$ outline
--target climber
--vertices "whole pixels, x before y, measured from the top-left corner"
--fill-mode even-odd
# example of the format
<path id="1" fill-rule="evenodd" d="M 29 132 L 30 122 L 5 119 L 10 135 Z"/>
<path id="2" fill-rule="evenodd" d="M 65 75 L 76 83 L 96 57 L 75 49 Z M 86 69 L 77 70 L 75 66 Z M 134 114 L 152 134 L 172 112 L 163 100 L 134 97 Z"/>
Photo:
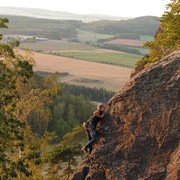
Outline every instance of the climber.
<path id="1" fill-rule="evenodd" d="M 98 123 L 103 119 L 104 115 L 105 108 L 103 104 L 99 104 L 97 107 L 97 110 L 92 114 L 94 115 L 90 117 L 83 125 L 85 127 L 86 133 L 88 137 L 88 143 L 81 149 L 85 152 L 89 152 L 90 154 L 92 150 L 92 146 L 93 144 L 96 140 L 98 136 L 98 133 L 96 128 Z"/>

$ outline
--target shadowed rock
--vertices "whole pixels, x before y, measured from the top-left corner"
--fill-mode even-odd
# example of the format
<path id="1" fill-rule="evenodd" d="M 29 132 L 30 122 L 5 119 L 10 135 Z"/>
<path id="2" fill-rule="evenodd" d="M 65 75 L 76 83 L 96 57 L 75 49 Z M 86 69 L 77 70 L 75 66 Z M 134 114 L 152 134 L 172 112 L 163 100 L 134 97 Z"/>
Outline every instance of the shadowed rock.
<path id="1" fill-rule="evenodd" d="M 165 57 L 160 61 L 148 67 L 135 76 L 127 83 L 125 87 L 118 92 L 106 105 L 106 110 L 107 114 L 103 121 L 101 136 L 95 146 L 92 154 L 86 158 L 74 175 L 72 180 L 119 180 L 123 179 L 128 180 L 148 180 L 165 179 L 172 180 L 180 179 L 180 144 L 179 146 L 180 130 L 180 50 L 179 50 Z M 83 168 L 89 169 L 86 172 Z"/>

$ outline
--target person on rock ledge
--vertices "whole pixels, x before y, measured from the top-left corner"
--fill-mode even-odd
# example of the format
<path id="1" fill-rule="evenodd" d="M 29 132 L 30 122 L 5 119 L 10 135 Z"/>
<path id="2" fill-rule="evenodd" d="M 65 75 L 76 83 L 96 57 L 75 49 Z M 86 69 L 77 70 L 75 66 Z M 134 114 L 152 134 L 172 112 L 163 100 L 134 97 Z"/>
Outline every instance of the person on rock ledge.
<path id="1" fill-rule="evenodd" d="M 102 121 L 103 118 L 105 113 L 105 108 L 103 104 L 100 104 L 97 106 L 97 110 L 93 112 L 93 114 L 86 122 L 85 121 L 83 125 L 85 128 L 88 139 L 88 143 L 81 149 L 85 152 L 90 153 L 92 152 L 92 146 L 95 142 L 97 140 L 98 134 L 97 130 L 96 127 L 97 129 L 97 124 L 101 121 Z"/>

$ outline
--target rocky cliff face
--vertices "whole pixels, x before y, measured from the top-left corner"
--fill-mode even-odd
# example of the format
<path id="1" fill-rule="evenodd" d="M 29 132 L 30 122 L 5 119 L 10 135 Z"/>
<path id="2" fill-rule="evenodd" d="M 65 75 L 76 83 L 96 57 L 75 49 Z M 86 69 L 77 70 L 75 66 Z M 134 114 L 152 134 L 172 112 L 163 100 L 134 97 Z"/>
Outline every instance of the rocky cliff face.
<path id="1" fill-rule="evenodd" d="M 137 75 L 119 92 L 106 104 L 106 108 L 107 114 L 102 123 L 102 131 L 98 142 L 95 144 L 93 153 L 85 158 L 82 164 L 73 176 L 73 180 L 119 180 L 123 179 L 130 180 L 156 180 L 162 179 L 173 180 L 180 179 L 180 146 L 179 142 L 180 134 L 180 50 L 178 50 L 163 59 L 156 64 L 145 69 Z"/>

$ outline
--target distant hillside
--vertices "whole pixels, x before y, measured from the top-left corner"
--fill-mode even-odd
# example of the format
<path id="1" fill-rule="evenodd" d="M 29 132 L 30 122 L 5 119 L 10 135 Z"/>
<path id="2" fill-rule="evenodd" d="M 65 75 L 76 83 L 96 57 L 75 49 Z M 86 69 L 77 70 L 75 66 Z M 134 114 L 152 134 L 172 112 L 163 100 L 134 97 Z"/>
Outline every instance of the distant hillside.
<path id="1" fill-rule="evenodd" d="M 87 24 L 82 28 L 87 29 L 95 28 L 97 33 L 102 33 L 106 34 L 117 35 L 121 33 L 131 34 L 146 35 L 150 35 L 154 36 L 155 33 L 159 26 L 159 18 L 154 16 L 142 16 L 144 17 L 140 17 L 132 19 L 127 20 L 113 21 L 107 21 L 109 20 L 104 21 L 92 22 Z"/>
<path id="2" fill-rule="evenodd" d="M 0 16 L 3 17 L 7 17 L 9 20 L 8 29 L 3 30 L 3 34 L 17 34 L 24 35 L 37 36 L 46 38 L 51 39 L 72 38 L 76 38 L 77 36 L 77 32 L 76 30 L 78 26 L 82 26 L 80 25 L 84 23 L 82 21 L 74 20 L 57 20 L 36 18 L 20 16 Z"/>
<path id="3" fill-rule="evenodd" d="M 100 21 L 85 23 L 79 20 L 57 20 L 37 18 L 18 16 L 7 16 L 1 15 L 1 17 L 7 17 L 10 21 L 8 25 L 9 29 L 3 30 L 3 34 L 16 34 L 36 36 L 42 37 L 50 39 L 73 38 L 77 38 L 78 36 L 79 29 L 85 30 L 91 32 L 105 34 L 109 34 L 114 36 L 118 39 L 123 37 L 127 39 L 139 39 L 139 35 L 147 35 L 154 36 L 155 33 L 159 26 L 159 22 L 157 17 L 153 17 L 149 16 L 136 18 L 128 20 L 112 21 Z"/>
<path id="4" fill-rule="evenodd" d="M 113 20 L 128 19 L 124 17 L 119 17 L 107 15 L 103 15 L 89 14 L 83 15 L 66 12 L 54 11 L 47 10 L 41 9 L 31 8 L 27 8 L 9 7 L 0 7 L 0 15 L 10 15 L 23 16 L 39 18 L 52 19 L 60 19 L 77 20 L 81 20 L 87 22 L 91 21 L 106 20 Z"/>

